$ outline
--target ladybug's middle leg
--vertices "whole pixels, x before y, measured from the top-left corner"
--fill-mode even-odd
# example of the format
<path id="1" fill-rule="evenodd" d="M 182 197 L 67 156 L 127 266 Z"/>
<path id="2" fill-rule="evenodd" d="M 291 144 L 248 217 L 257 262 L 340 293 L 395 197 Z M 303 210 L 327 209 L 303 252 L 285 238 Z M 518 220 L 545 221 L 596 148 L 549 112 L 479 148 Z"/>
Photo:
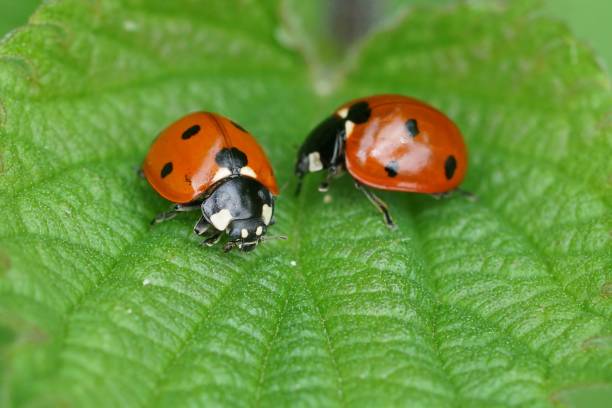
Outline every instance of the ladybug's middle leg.
<path id="1" fill-rule="evenodd" d="M 386 203 L 367 188 L 366 186 L 355 180 L 355 187 L 364 193 L 368 200 L 383 214 L 385 225 L 393 230 L 396 226 L 391 217 Z"/>
<path id="2" fill-rule="evenodd" d="M 160 213 L 156 215 L 154 219 L 151 221 L 151 225 L 158 224 L 165 221 L 173 219 L 178 213 L 199 210 L 201 203 L 199 202 L 192 202 L 194 203 L 182 204 L 177 204 L 173 205 L 169 211 Z"/>

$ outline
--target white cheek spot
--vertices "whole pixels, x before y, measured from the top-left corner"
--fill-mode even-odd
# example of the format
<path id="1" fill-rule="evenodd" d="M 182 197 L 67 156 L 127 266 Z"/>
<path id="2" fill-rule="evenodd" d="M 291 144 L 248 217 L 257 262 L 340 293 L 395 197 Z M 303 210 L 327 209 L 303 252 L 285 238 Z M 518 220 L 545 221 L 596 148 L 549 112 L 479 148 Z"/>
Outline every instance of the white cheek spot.
<path id="1" fill-rule="evenodd" d="M 259 236 L 262 234 L 263 230 L 262 226 L 258 226 L 256 230 L 256 235 Z"/>
<path id="2" fill-rule="evenodd" d="M 265 225 L 268 225 L 270 222 L 272 215 L 272 207 L 266 204 L 264 204 L 262 208 L 262 215 Z"/>
<path id="3" fill-rule="evenodd" d="M 211 222 L 216 229 L 220 231 L 225 230 L 232 219 L 231 212 L 227 209 L 223 209 L 210 217 Z"/>
<path id="4" fill-rule="evenodd" d="M 348 138 L 352 133 L 354 129 L 355 123 L 349 120 L 350 121 L 346 121 L 345 126 L 345 137 Z"/>
<path id="5" fill-rule="evenodd" d="M 219 168 L 215 174 L 212 180 L 213 183 L 218 181 L 222 179 L 231 175 L 232 174 L 230 170 L 228 168 L 222 167 L 223 168 Z"/>
<path id="6" fill-rule="evenodd" d="M 245 166 L 240 169 L 240 174 L 244 176 L 248 176 L 253 178 L 257 178 L 257 176 L 255 172 L 252 168 L 248 166 Z"/>
<path id="7" fill-rule="evenodd" d="M 309 171 L 312 172 L 318 171 L 323 169 L 323 165 L 320 159 L 320 155 L 319 152 L 313 152 L 308 155 L 309 165 Z"/>
<path id="8" fill-rule="evenodd" d="M 337 113 L 342 119 L 346 119 L 348 115 L 349 110 L 350 109 L 346 107 L 337 111 Z"/>
<path id="9" fill-rule="evenodd" d="M 243 238 L 247 238 L 248 236 L 248 231 L 246 229 L 242 229 L 241 232 L 241 237 Z"/>

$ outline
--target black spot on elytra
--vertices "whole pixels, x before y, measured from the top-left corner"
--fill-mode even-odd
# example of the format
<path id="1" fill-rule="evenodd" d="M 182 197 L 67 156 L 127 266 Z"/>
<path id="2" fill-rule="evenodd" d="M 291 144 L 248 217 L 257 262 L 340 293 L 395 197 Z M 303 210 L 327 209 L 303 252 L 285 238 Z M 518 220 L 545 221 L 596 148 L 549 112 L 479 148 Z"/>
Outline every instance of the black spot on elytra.
<path id="1" fill-rule="evenodd" d="M 417 121 L 414 119 L 409 119 L 406 123 L 406 127 L 410 136 L 414 138 L 415 137 L 419 134 L 419 131 Z"/>
<path id="2" fill-rule="evenodd" d="M 161 177 L 164 178 L 170 174 L 173 170 L 173 166 L 172 162 L 167 162 L 163 167 L 161 171 Z"/>
<path id="3" fill-rule="evenodd" d="M 238 170 L 247 165 L 248 161 L 246 154 L 238 149 L 234 147 L 230 148 L 223 148 L 216 154 L 215 159 L 216 163 L 221 167 L 229 168 L 231 171 Z"/>
<path id="4" fill-rule="evenodd" d="M 356 124 L 360 124 L 364 123 L 368 121 L 371 115 L 371 109 L 368 103 L 364 101 L 360 102 L 357 102 L 349 108 L 349 111 L 346 119 L 351 121 Z"/>
<path id="5" fill-rule="evenodd" d="M 445 175 L 448 180 L 452 179 L 453 176 L 455 172 L 457 164 L 457 162 L 454 156 L 450 155 L 451 156 L 448 156 L 445 162 L 444 168 L 445 170 Z"/>
<path id="6" fill-rule="evenodd" d="M 388 163 L 384 168 L 387 173 L 389 177 L 393 177 L 397 176 L 398 172 L 399 166 L 397 161 L 392 161 Z"/>
<path id="7" fill-rule="evenodd" d="M 230 122 L 238 129 L 244 132 L 248 133 L 248 131 L 243 127 L 239 124 L 233 121 Z"/>
<path id="8" fill-rule="evenodd" d="M 190 138 L 200 132 L 201 128 L 199 125 L 195 125 L 191 127 L 184 131 L 181 137 L 184 140 L 186 140 Z"/>

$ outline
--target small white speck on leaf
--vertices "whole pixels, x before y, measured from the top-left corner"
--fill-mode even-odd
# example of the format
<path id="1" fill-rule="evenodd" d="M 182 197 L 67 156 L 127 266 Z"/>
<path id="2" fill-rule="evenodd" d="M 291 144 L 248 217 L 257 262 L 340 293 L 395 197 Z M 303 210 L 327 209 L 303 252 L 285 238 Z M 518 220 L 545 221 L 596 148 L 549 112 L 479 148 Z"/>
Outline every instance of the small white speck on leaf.
<path id="1" fill-rule="evenodd" d="M 151 284 L 151 280 L 147 278 L 146 277 L 143 281 L 143 286 L 147 286 L 147 285 Z"/>
<path id="2" fill-rule="evenodd" d="M 330 194 L 325 194 L 323 198 L 323 202 L 326 204 L 328 204 L 332 202 L 333 198 Z"/>
<path id="3" fill-rule="evenodd" d="M 293 268 L 294 267 L 297 265 L 297 262 L 293 260 L 291 262 L 290 260 L 290 264 Z"/>
<path id="4" fill-rule="evenodd" d="M 126 20 L 123 22 L 123 26 L 124 30 L 132 32 L 135 31 L 137 31 L 139 28 L 138 24 L 134 21 L 130 20 Z"/>

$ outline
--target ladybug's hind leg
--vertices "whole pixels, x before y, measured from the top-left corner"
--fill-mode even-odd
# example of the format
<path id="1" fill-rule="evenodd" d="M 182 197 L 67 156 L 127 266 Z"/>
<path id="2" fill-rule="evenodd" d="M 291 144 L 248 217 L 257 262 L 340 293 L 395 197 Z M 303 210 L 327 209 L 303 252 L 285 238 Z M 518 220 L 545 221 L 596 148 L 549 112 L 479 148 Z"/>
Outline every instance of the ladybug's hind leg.
<path id="1" fill-rule="evenodd" d="M 195 211 L 200 209 L 201 202 L 192 202 L 194 203 L 182 204 L 177 204 L 173 205 L 169 211 L 160 213 L 156 215 L 154 219 L 151 221 L 151 225 L 158 224 L 165 221 L 173 219 L 178 213 L 183 212 Z"/>
<path id="2" fill-rule="evenodd" d="M 393 221 L 390 215 L 387 204 L 381 199 L 372 192 L 364 185 L 355 180 L 355 187 L 364 193 L 368 200 L 383 214 L 385 224 L 391 229 L 397 228 L 396 225 Z"/>

